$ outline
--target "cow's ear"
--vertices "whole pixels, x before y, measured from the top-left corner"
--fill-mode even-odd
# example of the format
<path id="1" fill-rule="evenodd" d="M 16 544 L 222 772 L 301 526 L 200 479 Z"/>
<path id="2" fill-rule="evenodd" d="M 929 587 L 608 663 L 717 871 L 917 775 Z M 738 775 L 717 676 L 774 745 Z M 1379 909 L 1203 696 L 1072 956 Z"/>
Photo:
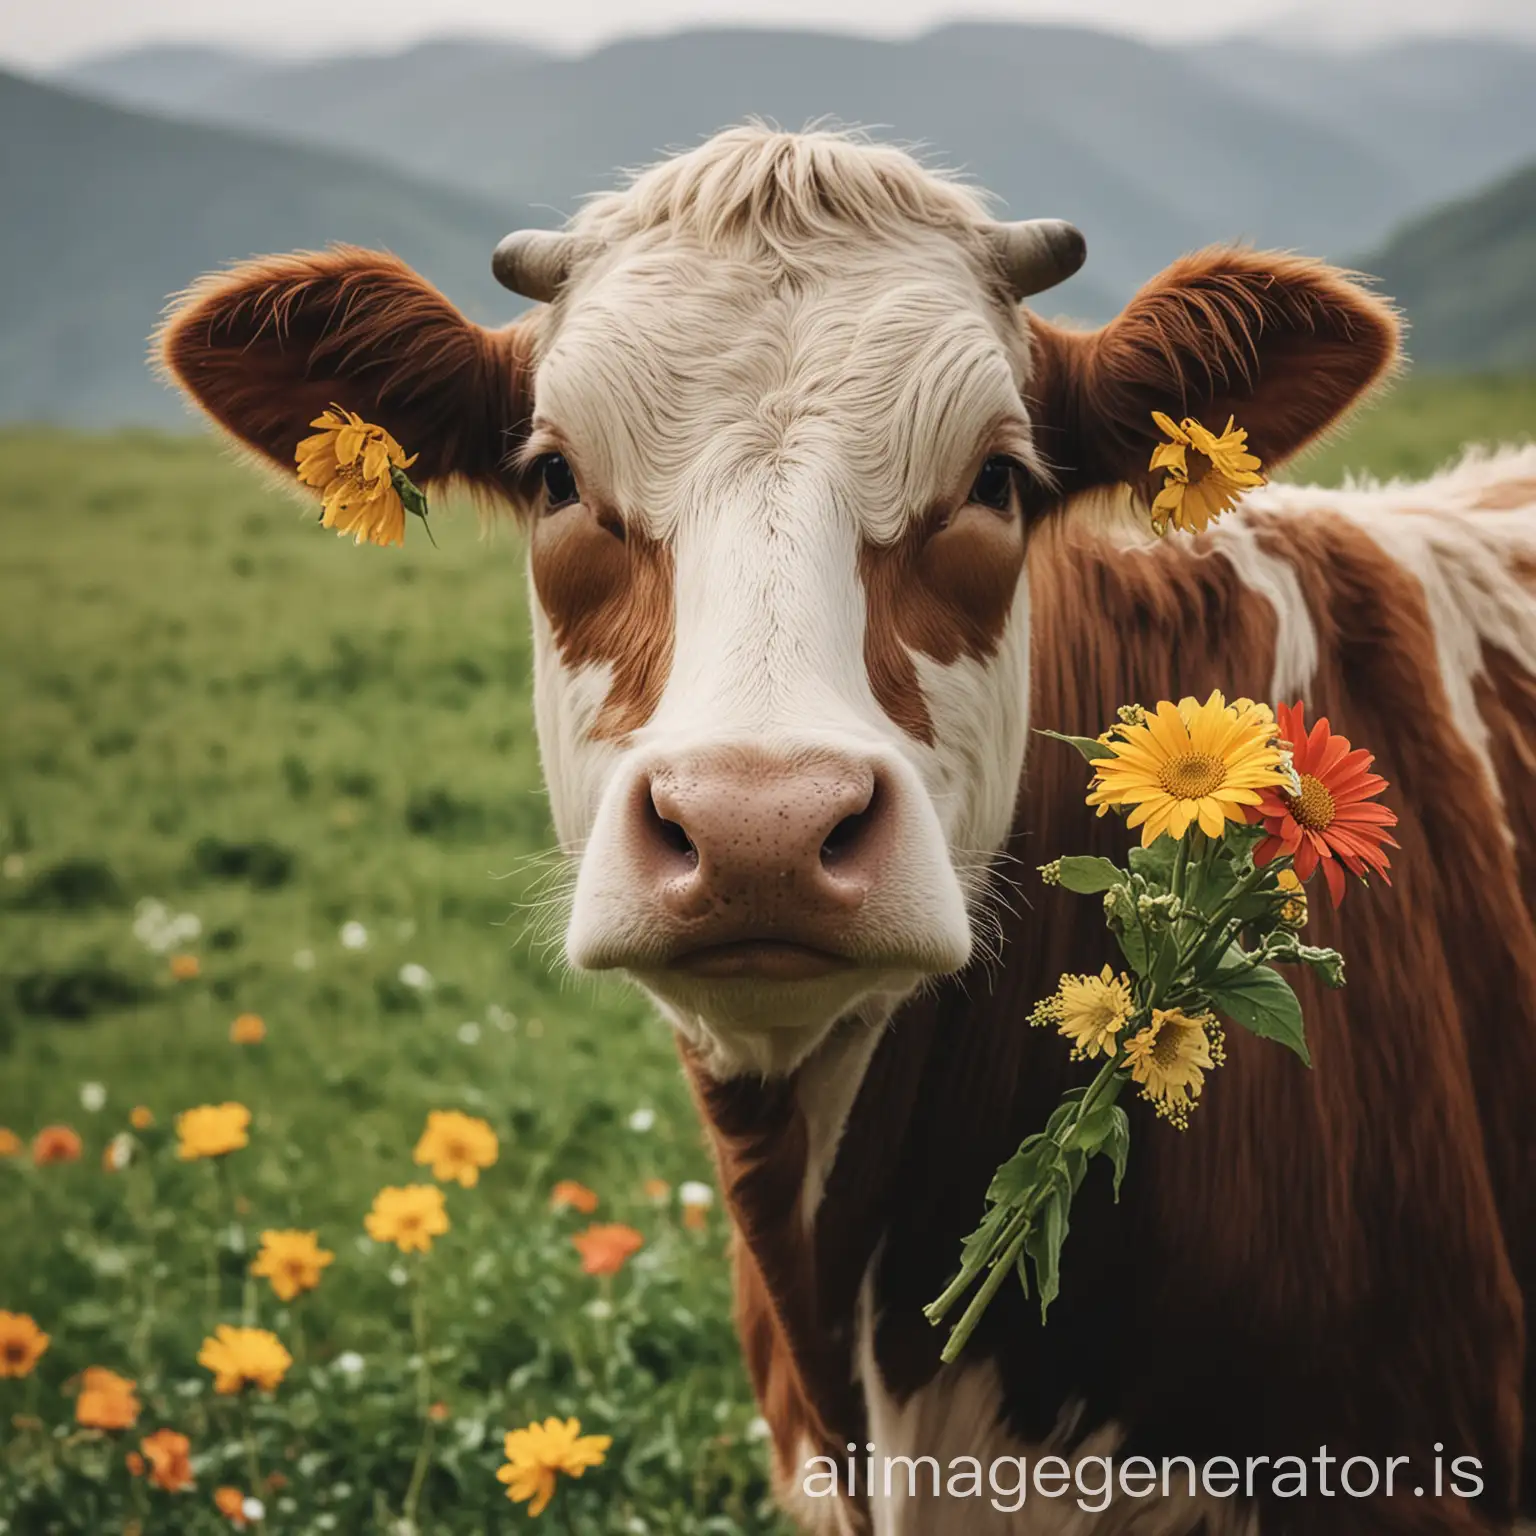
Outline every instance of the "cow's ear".
<path id="1" fill-rule="evenodd" d="M 418 461 L 412 477 L 428 482 L 459 478 L 486 489 L 512 492 L 518 478 L 508 462 L 528 429 L 528 337 L 517 324 L 495 332 L 469 322 L 445 297 L 402 262 L 384 253 L 340 247 L 328 251 L 258 259 L 201 279 L 173 305 L 154 342 L 162 368 L 222 429 L 291 474 L 298 442 L 312 432 L 311 422 L 333 402 L 388 430 Z"/>
<path id="2" fill-rule="evenodd" d="M 1232 415 L 1267 469 L 1274 467 L 1323 431 L 1394 368 L 1399 360 L 1400 325 L 1392 307 L 1338 269 L 1304 258 L 1221 247 L 1182 258 L 1140 291 L 1117 319 L 1096 332 L 1074 332 L 1028 317 L 1034 363 L 1027 398 L 1036 419 L 1038 445 L 1066 494 L 1119 482 L 1153 493 L 1148 461 L 1160 435 L 1151 414 L 1158 410 L 1177 420 L 1191 415 L 1218 433 Z"/>

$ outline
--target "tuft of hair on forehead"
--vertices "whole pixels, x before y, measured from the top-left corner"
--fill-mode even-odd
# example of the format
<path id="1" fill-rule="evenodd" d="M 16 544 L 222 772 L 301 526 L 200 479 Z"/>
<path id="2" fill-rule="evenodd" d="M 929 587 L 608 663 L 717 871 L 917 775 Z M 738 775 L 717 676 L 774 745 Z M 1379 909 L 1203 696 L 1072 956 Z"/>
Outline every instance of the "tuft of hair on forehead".
<path id="1" fill-rule="evenodd" d="M 767 255 L 785 261 L 808 244 L 837 239 L 898 236 L 917 225 L 975 243 L 989 215 L 985 194 L 958 181 L 952 174 L 922 165 L 911 153 L 852 130 L 779 131 L 758 123 L 722 130 L 701 145 L 636 173 L 626 188 L 596 195 L 571 221 L 571 232 L 606 245 L 661 231 L 691 239 L 710 251 L 750 259 Z"/>

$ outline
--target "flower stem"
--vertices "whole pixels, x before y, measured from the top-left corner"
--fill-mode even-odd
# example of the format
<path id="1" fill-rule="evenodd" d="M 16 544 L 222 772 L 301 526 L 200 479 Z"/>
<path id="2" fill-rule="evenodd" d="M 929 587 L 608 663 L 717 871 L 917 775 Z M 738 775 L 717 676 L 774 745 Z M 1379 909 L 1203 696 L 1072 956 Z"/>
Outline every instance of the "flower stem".
<path id="1" fill-rule="evenodd" d="M 937 1326 L 984 1269 L 991 1271 L 953 1328 L 940 1355 L 944 1363 L 951 1363 L 958 1357 L 1005 1278 L 1017 1261 L 1049 1186 L 1034 1189 L 1008 1222 L 990 1254 L 974 1260 L 960 1272 L 937 1300 L 923 1310 L 929 1321 Z M 1105 1060 L 1072 1114 L 1052 1136 L 1058 1147 L 1066 1147 L 1084 1119 L 1102 1098 L 1119 1073 L 1118 1058 L 1110 1057 Z"/>
<path id="2" fill-rule="evenodd" d="M 418 1255 L 412 1267 L 412 1328 L 418 1362 L 417 1387 L 417 1407 L 422 1426 L 422 1433 L 402 1511 L 403 1518 L 413 1532 L 416 1528 L 416 1514 L 432 1451 L 435 1427 L 431 1414 L 431 1381 L 428 1351 L 428 1327 L 425 1298 L 421 1275 L 421 1259 Z"/>
<path id="3" fill-rule="evenodd" d="M 251 1486 L 249 1496 L 263 1502 L 261 1478 L 250 1409 L 247 1389 L 241 1396 L 242 1425 L 246 1462 L 247 1476 Z M 256 1521 L 253 1526 L 259 1530 L 265 1521 Z"/>

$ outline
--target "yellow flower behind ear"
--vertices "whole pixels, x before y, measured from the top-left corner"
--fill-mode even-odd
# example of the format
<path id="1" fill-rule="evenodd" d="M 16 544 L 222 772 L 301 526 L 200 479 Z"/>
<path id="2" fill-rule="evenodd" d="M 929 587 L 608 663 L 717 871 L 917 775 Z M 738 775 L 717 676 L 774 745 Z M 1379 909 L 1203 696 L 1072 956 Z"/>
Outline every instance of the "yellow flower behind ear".
<path id="1" fill-rule="evenodd" d="M 1161 536 L 1171 526 L 1185 532 L 1200 532 L 1233 507 L 1244 491 L 1265 483 L 1259 458 L 1247 451 L 1247 431 L 1236 427 L 1232 416 L 1221 434 L 1214 434 L 1192 417 L 1176 423 L 1164 413 L 1153 411 L 1153 420 L 1169 441 L 1158 446 L 1151 457 L 1149 471 L 1165 470 L 1165 482 L 1151 506 L 1151 521 L 1154 532 Z"/>
<path id="2" fill-rule="evenodd" d="M 407 456 L 399 443 L 384 428 L 365 422 L 361 417 L 334 404 L 310 424 L 321 430 L 296 445 L 297 478 L 322 493 L 322 524 L 342 534 L 353 534 L 356 543 L 368 542 L 384 546 L 404 543 L 406 506 L 393 471 L 407 470 L 420 455 Z"/>

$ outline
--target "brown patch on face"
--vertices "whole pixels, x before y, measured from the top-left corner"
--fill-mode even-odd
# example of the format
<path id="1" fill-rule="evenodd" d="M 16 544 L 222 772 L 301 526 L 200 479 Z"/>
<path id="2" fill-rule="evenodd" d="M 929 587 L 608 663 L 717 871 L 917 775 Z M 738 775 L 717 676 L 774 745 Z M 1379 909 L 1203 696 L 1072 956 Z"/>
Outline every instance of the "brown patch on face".
<path id="1" fill-rule="evenodd" d="M 912 656 L 914 650 L 948 666 L 963 656 L 982 661 L 997 652 L 1024 563 L 1025 539 L 1022 517 L 968 504 L 944 522 L 932 517 L 917 524 L 899 541 L 889 546 L 864 545 L 860 557 L 860 574 L 868 601 L 864 658 L 873 693 L 890 718 L 913 738 L 931 745 L 932 724 Z"/>
<path id="2" fill-rule="evenodd" d="M 674 640 L 673 561 L 669 547 L 621 524 L 614 515 L 578 503 L 546 514 L 533 526 L 531 564 L 535 589 L 565 663 L 572 668 L 604 662 L 613 666 L 611 687 L 591 734 L 593 739 L 620 740 L 646 724 L 656 709 L 670 671 Z"/>
<path id="3" fill-rule="evenodd" d="M 1472 504 L 1477 510 L 1498 511 L 1515 510 L 1536 505 L 1536 478 L 1525 478 L 1503 482 L 1487 489 Z"/>

